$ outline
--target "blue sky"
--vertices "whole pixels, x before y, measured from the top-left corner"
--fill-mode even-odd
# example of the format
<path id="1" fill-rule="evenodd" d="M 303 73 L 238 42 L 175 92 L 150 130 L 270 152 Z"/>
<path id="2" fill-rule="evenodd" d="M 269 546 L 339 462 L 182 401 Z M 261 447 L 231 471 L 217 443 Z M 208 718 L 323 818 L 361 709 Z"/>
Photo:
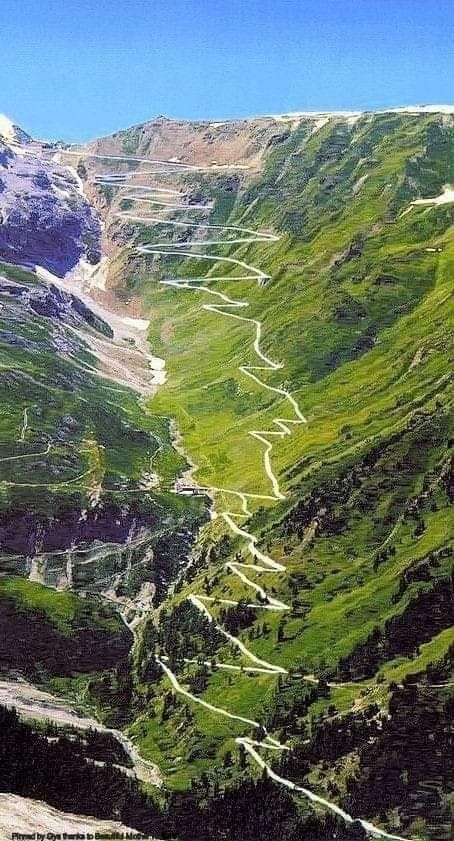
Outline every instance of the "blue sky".
<path id="1" fill-rule="evenodd" d="M 0 0 L 1 70 L 0 109 L 35 136 L 82 141 L 162 114 L 187 118 L 231 117 L 310 109 L 376 108 L 409 103 L 449 103 L 454 101 L 454 0 L 250 0 L 17 0 Z"/>

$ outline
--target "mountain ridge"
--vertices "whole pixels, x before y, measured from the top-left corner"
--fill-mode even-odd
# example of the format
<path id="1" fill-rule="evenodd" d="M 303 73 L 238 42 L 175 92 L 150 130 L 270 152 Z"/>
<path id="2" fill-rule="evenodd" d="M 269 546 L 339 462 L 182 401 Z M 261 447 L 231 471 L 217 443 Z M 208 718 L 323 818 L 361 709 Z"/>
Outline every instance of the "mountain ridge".
<path id="1" fill-rule="evenodd" d="M 300 110 L 283 112 L 224 117 L 203 118 L 181 117 L 173 115 L 158 114 L 147 119 L 142 119 L 127 126 L 95 137 L 81 142 L 74 141 L 68 144 L 74 146 L 85 145 L 100 139 L 104 139 L 116 134 L 121 131 L 128 131 L 136 127 L 159 121 L 193 123 L 205 123 L 216 124 L 230 122 L 237 122 L 285 118 L 291 120 L 298 117 L 325 116 L 353 116 L 365 114 L 408 113 L 422 114 L 427 113 L 442 113 L 449 114 L 454 113 L 454 104 L 426 104 L 421 104 L 383 107 L 335 109 L 328 108 Z M 1 127 L 2 119 L 5 132 L 11 131 L 11 127 L 16 128 L 26 137 L 31 137 L 24 130 L 14 124 L 6 115 L 0 114 L 0 134 L 2 134 Z M 44 142 L 65 143 L 64 139 Z"/>

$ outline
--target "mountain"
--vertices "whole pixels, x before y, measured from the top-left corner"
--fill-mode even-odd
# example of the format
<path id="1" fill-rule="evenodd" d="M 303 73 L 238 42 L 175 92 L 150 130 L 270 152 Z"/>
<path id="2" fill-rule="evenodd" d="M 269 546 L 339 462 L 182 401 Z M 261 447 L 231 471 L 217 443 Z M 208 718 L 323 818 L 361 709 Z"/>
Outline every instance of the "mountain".
<path id="1" fill-rule="evenodd" d="M 228 122 L 184 122 L 161 117 L 83 146 L 41 146 L 41 159 L 56 171 L 76 172 L 80 196 L 100 225 L 103 263 L 90 273 L 83 258 L 62 282 L 4 264 L 2 348 L 15 374 L 5 373 L 4 469 L 15 471 L 3 479 L 1 548 L 11 582 L 27 574 L 52 608 L 54 585 L 116 603 L 136 638 L 129 660 L 116 671 L 87 675 L 84 699 L 108 722 L 124 726 L 143 757 L 159 766 L 168 793 L 162 818 L 111 812 L 104 815 L 167 837 L 186 839 L 359 839 L 368 835 L 440 841 L 450 838 L 453 655 L 452 498 L 452 267 L 454 263 L 454 113 L 421 108 L 375 113 L 282 115 Z M 147 389 L 135 370 L 148 359 L 144 335 L 166 371 Z M 62 665 L 40 683 L 73 692 L 81 677 L 68 678 Z M 40 492 L 25 474 L 46 474 Z M 102 586 L 85 576 L 90 557 Z M 134 334 L 123 334 L 132 319 Z"/>
<path id="2" fill-rule="evenodd" d="M 23 145 L 33 142 L 31 136 L 24 131 L 21 127 L 13 123 L 11 119 L 4 114 L 0 114 L 0 136 L 2 137 L 2 141 L 8 145 L 17 147 Z"/>
<path id="3" fill-rule="evenodd" d="M 100 234 L 99 220 L 90 205 L 81 194 L 79 181 L 72 172 L 54 165 L 51 159 L 44 159 L 42 144 L 36 144 L 23 132 L 13 125 L 6 129 L 1 118 L 0 126 L 0 257 L 11 263 L 43 267 L 61 277 L 74 267 L 83 255 L 92 264 L 99 262 L 100 256 L 99 246 Z"/>
<path id="4" fill-rule="evenodd" d="M 45 684 L 85 686 L 91 680 L 112 681 L 112 692 L 126 667 L 133 638 L 117 608 L 133 618 L 152 597 L 158 600 L 186 560 L 197 525 L 207 516 L 202 501 L 178 499 L 171 492 L 172 483 L 187 464 L 171 447 L 171 432 L 165 420 L 151 417 L 142 404 L 142 395 L 152 393 L 161 374 L 158 360 L 141 348 L 142 322 L 105 310 L 85 293 L 79 277 L 92 275 L 100 265 L 91 266 L 76 231 L 101 231 L 98 214 L 81 193 L 74 174 L 49 162 L 53 150 L 22 139 L 5 146 L 4 191 L 0 194 L 4 215 L 0 232 L 5 262 L 0 262 L 0 389 L 2 404 L 0 427 L 0 535 L 2 579 L 0 585 L 2 639 L 0 667 L 4 673 L 21 673 Z M 162 462 L 166 486 L 158 488 L 152 480 L 152 461 Z M 76 275 L 61 280 L 60 274 L 76 266 Z M 54 175 L 69 188 L 63 193 L 53 179 Z"/>

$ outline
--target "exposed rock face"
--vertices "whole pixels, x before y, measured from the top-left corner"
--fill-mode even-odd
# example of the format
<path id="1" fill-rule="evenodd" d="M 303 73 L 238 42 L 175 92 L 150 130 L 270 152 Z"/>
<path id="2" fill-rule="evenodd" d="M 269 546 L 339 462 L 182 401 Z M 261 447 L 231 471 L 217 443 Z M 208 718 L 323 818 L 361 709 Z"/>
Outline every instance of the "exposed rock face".
<path id="1" fill-rule="evenodd" d="M 68 170 L 43 157 L 44 148 L 16 130 L 14 136 L 7 139 L 0 135 L 0 256 L 9 262 L 42 267 L 61 277 L 76 265 L 80 258 L 85 256 L 90 263 L 95 264 L 100 261 L 100 223 L 93 209 L 82 194 L 77 177 Z"/>
<path id="2" fill-rule="evenodd" d="M 133 505 L 114 506 L 102 503 L 96 508 L 80 512 L 75 498 L 73 510 L 56 509 L 50 517 L 21 509 L 0 517 L 0 545 L 2 552 L 1 574 L 26 576 L 37 582 L 60 589 L 70 587 L 77 591 L 103 592 L 120 590 L 132 596 L 139 592 L 143 582 L 151 582 L 156 602 L 162 600 L 172 580 L 177 576 L 188 557 L 195 537 L 189 526 L 180 525 L 178 533 L 172 523 L 163 522 L 163 517 L 153 511 L 157 507 L 150 504 L 148 512 Z"/>
<path id="3" fill-rule="evenodd" d="M 89 143 L 90 152 L 98 154 L 137 155 L 149 159 L 163 159 L 177 163 L 186 163 L 206 166 L 214 163 L 220 166 L 235 164 L 259 169 L 266 149 L 288 137 L 290 126 L 296 121 L 265 117 L 220 121 L 190 121 L 171 119 L 162 116 Z"/>

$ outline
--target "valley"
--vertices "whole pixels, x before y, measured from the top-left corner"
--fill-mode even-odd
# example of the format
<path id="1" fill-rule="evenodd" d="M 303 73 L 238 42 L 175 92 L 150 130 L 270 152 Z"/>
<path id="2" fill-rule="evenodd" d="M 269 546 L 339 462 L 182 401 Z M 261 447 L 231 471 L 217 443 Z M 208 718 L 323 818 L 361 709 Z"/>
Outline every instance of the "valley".
<path id="1" fill-rule="evenodd" d="M 451 397 L 453 210 L 446 184 L 453 184 L 454 130 L 450 114 L 384 113 L 304 115 L 231 122 L 187 124 L 162 118 L 83 147 L 47 146 L 38 151 L 46 166 L 74 172 L 78 194 L 100 214 L 100 263 L 90 268 L 82 256 L 68 273 L 50 275 L 48 257 L 32 267 L 13 266 L 2 252 L 2 367 L 6 410 L 2 419 L 2 493 L 0 602 L 13 638 L 27 640 L 20 615 L 64 641 L 50 663 L 28 643 L 12 657 L 6 644 L 1 660 L 5 703 L 30 721 L 42 718 L 42 692 L 49 719 L 57 722 L 67 701 L 77 701 L 82 719 L 64 718 L 64 724 L 112 734 L 136 762 L 159 769 L 166 805 L 146 786 L 151 812 L 115 813 L 124 823 L 171 838 L 222 838 L 222 814 L 231 823 L 230 838 L 345 838 L 448 839 L 451 803 L 447 751 L 452 693 L 452 401 Z M 84 614 L 88 628 L 74 668 L 64 655 L 71 616 Z M 130 639 L 122 656 L 91 656 L 100 620 L 109 651 L 120 626 Z M 38 686 L 22 703 L 17 674 Z M 262 817 L 251 812 L 253 800 L 262 800 Z M 413 773 L 407 775 L 405 755 L 412 751 Z M 232 815 L 238 808 L 245 819 L 236 829 Z M 403 741 L 396 755 L 391 734 Z M 430 751 L 419 740 L 424 736 L 435 745 Z"/>

